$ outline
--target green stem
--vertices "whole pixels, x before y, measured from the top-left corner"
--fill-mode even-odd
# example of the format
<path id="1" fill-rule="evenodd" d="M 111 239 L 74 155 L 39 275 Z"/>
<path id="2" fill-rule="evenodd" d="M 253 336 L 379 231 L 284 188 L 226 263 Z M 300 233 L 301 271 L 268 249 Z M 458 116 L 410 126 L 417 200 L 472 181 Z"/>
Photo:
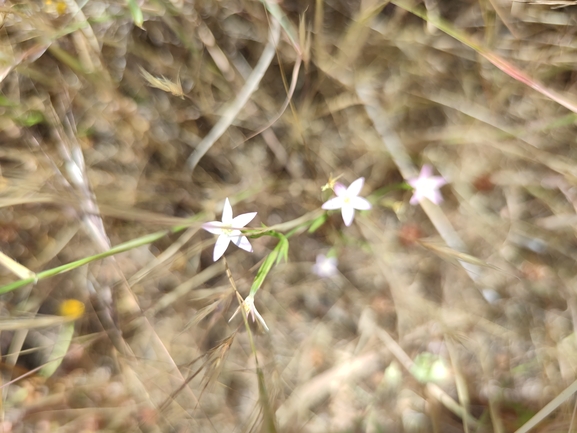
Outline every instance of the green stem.
<path id="1" fill-rule="evenodd" d="M 90 256 L 50 269 L 37 273 L 35 277 L 26 278 L 0 287 L 0 294 L 6 293 L 31 283 L 51 277 L 77 268 L 89 263 L 99 260 L 124 252 L 131 250 L 140 246 L 152 243 L 168 235 L 182 231 L 191 225 L 180 225 L 167 230 L 162 231 L 143 236 L 118 245 L 107 251 Z"/>

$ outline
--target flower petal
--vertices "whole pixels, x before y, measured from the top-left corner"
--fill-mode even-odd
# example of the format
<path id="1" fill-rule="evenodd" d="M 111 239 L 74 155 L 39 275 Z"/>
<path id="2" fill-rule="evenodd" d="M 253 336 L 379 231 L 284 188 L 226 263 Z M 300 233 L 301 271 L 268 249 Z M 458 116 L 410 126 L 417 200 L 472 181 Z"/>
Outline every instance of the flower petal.
<path id="1" fill-rule="evenodd" d="M 252 213 L 247 213 L 239 215 L 238 216 L 233 218 L 232 221 L 231 226 L 236 229 L 242 228 L 252 221 L 252 219 L 256 216 L 257 212 L 250 212 Z"/>
<path id="2" fill-rule="evenodd" d="M 421 194 L 417 191 L 415 191 L 410 200 L 410 204 L 413 205 L 415 205 L 419 203 L 422 198 Z"/>
<path id="3" fill-rule="evenodd" d="M 333 188 L 333 189 L 335 193 L 338 197 L 345 195 L 347 191 L 347 188 L 342 184 L 338 182 L 336 182 Z"/>
<path id="4" fill-rule="evenodd" d="M 351 206 L 355 209 L 364 210 L 368 210 L 372 208 L 372 207 L 369 201 L 364 198 L 360 197 L 356 196 L 358 197 L 352 197 L 350 198 L 350 202 Z"/>
<path id="5" fill-rule="evenodd" d="M 235 312 L 229 320 L 229 323 L 233 319 L 242 308 L 247 316 L 251 316 L 254 323 L 256 316 L 256 318 L 266 331 L 270 331 L 264 320 L 256 308 L 254 304 L 254 297 L 250 294 L 239 306 Z"/>
<path id="6" fill-rule="evenodd" d="M 244 300 L 243 305 L 246 313 L 252 317 L 253 323 L 255 320 L 255 316 L 266 331 L 269 331 L 269 329 L 260 313 L 258 311 L 254 303 L 254 297 L 250 295 Z"/>
<path id="7" fill-rule="evenodd" d="M 431 177 L 428 181 L 432 187 L 432 188 L 437 189 L 447 184 L 447 182 L 443 177 L 437 176 L 433 176 L 435 177 Z"/>
<path id="8" fill-rule="evenodd" d="M 229 244 L 231 239 L 227 236 L 221 234 L 218 238 L 215 244 L 213 255 L 213 260 L 216 262 L 224 253 L 228 247 Z"/>
<path id="9" fill-rule="evenodd" d="M 222 222 L 218 221 L 211 221 L 213 222 L 204 223 L 201 227 L 205 230 L 213 234 L 221 235 L 222 231 Z"/>
<path id="10" fill-rule="evenodd" d="M 231 225 L 231 223 L 233 219 L 233 215 L 232 208 L 229 201 L 228 197 L 227 197 L 224 204 L 222 215 L 222 222 L 227 225 Z"/>
<path id="11" fill-rule="evenodd" d="M 318 254 L 316 258 L 316 262 L 312 268 L 313 273 L 322 278 L 333 277 L 338 271 L 337 266 L 338 262 L 335 257 L 327 257 L 322 254 Z"/>
<path id="12" fill-rule="evenodd" d="M 246 236 L 239 236 L 231 239 L 233 243 L 242 249 L 249 252 L 253 252 L 252 246 L 251 245 Z"/>
<path id="13" fill-rule="evenodd" d="M 255 307 L 253 305 L 253 309 L 251 310 L 253 317 L 253 323 L 255 314 L 259 322 L 267 332 L 269 329 L 264 319 Z"/>
<path id="14" fill-rule="evenodd" d="M 412 188 L 416 188 L 419 183 L 419 178 L 417 177 L 409 179 L 408 178 L 407 182 Z"/>
<path id="15" fill-rule="evenodd" d="M 347 193 L 349 197 L 358 196 L 363 186 L 365 181 L 364 177 L 362 177 L 357 179 L 352 183 L 351 183 L 347 190 Z"/>
<path id="16" fill-rule="evenodd" d="M 441 194 L 438 190 L 434 190 L 429 194 L 428 195 L 429 200 L 436 204 L 440 204 L 443 200 L 443 198 Z"/>
<path id="17" fill-rule="evenodd" d="M 352 224 L 354 217 L 355 211 L 353 207 L 349 205 L 342 207 L 342 214 L 343 220 L 346 226 L 350 226 Z"/>
<path id="18" fill-rule="evenodd" d="M 431 165 L 427 164 L 426 164 L 422 166 L 419 178 L 428 178 L 432 176 L 433 172 L 433 168 Z"/>
<path id="19" fill-rule="evenodd" d="M 334 197 L 326 202 L 322 205 L 322 209 L 329 210 L 337 209 L 342 208 L 344 202 L 342 197 Z"/>

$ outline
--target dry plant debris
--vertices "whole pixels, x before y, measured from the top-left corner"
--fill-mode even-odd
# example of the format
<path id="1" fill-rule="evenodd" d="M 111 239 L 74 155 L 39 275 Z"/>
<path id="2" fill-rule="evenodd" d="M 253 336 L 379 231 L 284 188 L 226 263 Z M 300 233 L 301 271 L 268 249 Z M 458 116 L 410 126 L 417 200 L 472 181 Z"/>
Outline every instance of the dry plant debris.
<path id="1" fill-rule="evenodd" d="M 390 1 L 102 0 L 0 1 L 0 345 L 2 359 L 0 431 L 219 432 L 577 432 L 577 276 L 577 147 L 575 142 L 577 114 L 577 7 L 573 1 Z M 213 257 L 215 238 L 201 229 L 233 206 L 237 215 L 258 211 L 239 226 L 219 227 L 220 247 Z M 241 247 L 222 251 L 231 240 Z"/>

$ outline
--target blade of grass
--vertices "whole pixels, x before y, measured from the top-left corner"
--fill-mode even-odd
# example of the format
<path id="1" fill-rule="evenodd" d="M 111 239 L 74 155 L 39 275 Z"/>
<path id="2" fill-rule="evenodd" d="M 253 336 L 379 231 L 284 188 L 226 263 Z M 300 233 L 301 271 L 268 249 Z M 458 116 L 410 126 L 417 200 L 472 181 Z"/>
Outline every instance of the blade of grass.
<path id="1" fill-rule="evenodd" d="M 7 268 L 13 273 L 19 277 L 23 279 L 35 278 L 35 273 L 31 271 L 24 266 L 20 264 L 4 254 L 4 253 L 0 252 L 0 264 Z"/>
<path id="2" fill-rule="evenodd" d="M 222 260 L 203 270 L 188 280 L 179 285 L 170 292 L 162 297 L 150 310 L 151 315 L 155 315 L 184 296 L 192 290 L 197 287 L 220 274 L 224 268 Z"/>
<path id="3" fill-rule="evenodd" d="M 426 389 L 429 394 L 443 404 L 448 409 L 473 428 L 477 428 L 479 426 L 479 422 L 469 413 L 467 413 L 466 408 L 458 403 L 437 385 L 433 383 L 426 383 Z M 379 327 L 377 331 L 378 336 L 406 370 L 413 375 L 415 370 L 413 361 L 395 340 L 391 337 L 387 331 Z"/>
<path id="4" fill-rule="evenodd" d="M 519 429 L 514 433 L 527 433 L 548 416 L 567 400 L 573 396 L 577 391 L 577 380 L 564 390 L 556 397 L 544 407 Z"/>
<path id="5" fill-rule="evenodd" d="M 134 0 L 127 0 L 127 4 L 131 14 L 134 24 L 140 28 L 143 28 L 143 14 L 141 9 L 137 2 Z"/>
<path id="6" fill-rule="evenodd" d="M 263 413 L 264 423 L 262 431 L 273 433 L 277 432 L 276 425 L 276 420 L 275 413 L 270 405 L 268 393 L 263 372 L 259 364 L 256 347 L 251 329 L 248 322 L 248 317 L 246 309 L 242 308 L 244 301 L 237 288 L 227 263 L 225 260 L 226 272 L 229 280 L 232 287 L 235 292 L 239 305 L 239 309 L 242 315 L 246 331 L 249 338 L 250 347 L 255 360 L 258 383 L 259 395 L 259 401 L 262 407 Z M 266 330 L 269 331 L 265 324 L 263 324 Z"/>
<path id="7" fill-rule="evenodd" d="M 514 79 L 530 87 L 545 96 L 572 111 L 577 113 L 577 101 L 566 97 L 549 88 L 542 83 L 528 75 L 517 67 L 474 40 L 468 35 L 456 29 L 449 23 L 441 19 L 430 16 L 422 9 L 414 7 L 402 0 L 392 0 L 393 4 L 419 17 L 438 28 L 438 29 L 474 50 L 495 66 Z"/>
<path id="8" fill-rule="evenodd" d="M 298 40 L 299 40 L 296 31 L 295 31 L 291 22 L 276 2 L 272 1 L 262 0 L 263 4 L 267 10 L 278 22 L 284 30 L 289 38 L 292 44 L 299 54 L 301 54 L 300 47 Z"/>
<path id="9" fill-rule="evenodd" d="M 274 56 L 280 35 L 280 26 L 278 20 L 272 20 L 269 36 L 269 40 L 256 66 L 243 87 L 235 99 L 225 110 L 222 117 L 200 143 L 196 147 L 194 151 L 187 160 L 187 166 L 192 172 L 200 160 L 212 146 L 224 133 L 234 120 L 240 111 L 246 104 L 251 95 L 257 90 L 258 86 L 270 64 Z"/>
<path id="10" fill-rule="evenodd" d="M 358 84 L 356 88 L 357 94 L 364 104 L 365 109 L 375 128 L 381 137 L 383 144 L 391 156 L 405 180 L 409 179 L 417 175 L 417 171 L 398 135 L 390 124 L 388 113 L 382 108 L 375 95 L 375 90 L 369 85 L 362 85 Z M 467 249 L 464 243 L 441 208 L 437 205 L 427 200 L 423 200 L 420 205 L 447 245 L 452 249 L 461 252 L 466 253 Z M 482 273 L 480 267 L 459 259 L 459 264 L 463 267 L 472 281 L 477 282 Z"/>
<path id="11" fill-rule="evenodd" d="M 105 252 L 97 254 L 74 261 L 60 266 L 37 273 L 34 277 L 29 277 L 0 287 L 0 294 L 6 293 L 29 284 L 67 272 L 92 262 L 124 252 L 131 250 L 140 246 L 152 243 L 168 235 L 182 231 L 189 227 L 189 225 L 185 225 L 175 227 L 169 230 L 162 231 L 143 236 L 118 245 Z"/>
<path id="12" fill-rule="evenodd" d="M 11 331 L 23 329 L 33 329 L 59 325 L 76 319 L 73 317 L 46 315 L 41 315 L 36 317 L 18 317 L 4 318 L 0 319 L 0 331 Z"/>
<path id="13" fill-rule="evenodd" d="M 70 322 L 63 325 L 57 337 L 57 339 L 47 363 L 40 369 L 39 374 L 46 378 L 50 378 L 61 364 L 70 346 L 74 332 L 75 326 L 73 322 Z"/>

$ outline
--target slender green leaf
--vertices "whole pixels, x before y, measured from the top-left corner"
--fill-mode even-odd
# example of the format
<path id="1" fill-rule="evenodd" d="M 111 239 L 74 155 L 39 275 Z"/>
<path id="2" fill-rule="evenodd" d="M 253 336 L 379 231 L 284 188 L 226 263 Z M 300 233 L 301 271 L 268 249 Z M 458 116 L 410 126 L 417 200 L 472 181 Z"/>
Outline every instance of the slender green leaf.
<path id="1" fill-rule="evenodd" d="M 143 24 L 143 15 L 142 11 L 140 7 L 137 3 L 136 0 L 127 0 L 127 3 L 133 20 L 135 25 L 141 28 L 142 28 Z"/>
<path id="2" fill-rule="evenodd" d="M 260 406 L 263 412 L 263 427 L 262 431 L 266 431 L 268 433 L 277 433 L 276 422 L 275 411 L 271 404 L 268 390 L 266 384 L 264 373 L 261 368 L 257 365 L 257 372 L 259 395 Z"/>
<path id="3" fill-rule="evenodd" d="M 279 254 L 278 248 L 278 244 L 273 251 L 267 256 L 259 269 L 251 287 L 250 294 L 254 296 L 263 284 L 264 280 L 270 271 L 277 258 Z"/>
<path id="4" fill-rule="evenodd" d="M 308 233 L 313 233 L 325 223 L 327 219 L 327 214 L 325 213 L 314 219 L 308 230 Z"/>
<path id="5" fill-rule="evenodd" d="M 75 269 L 86 264 L 112 256 L 124 252 L 128 251 L 140 246 L 152 243 L 170 234 L 179 232 L 189 227 L 189 225 L 181 225 L 168 230 L 158 232 L 147 235 L 141 237 L 118 245 L 105 252 L 84 258 L 38 273 L 33 277 L 22 279 L 0 287 L 0 294 L 6 293 L 26 285 L 32 283 Z"/>
<path id="6" fill-rule="evenodd" d="M 294 46 L 300 53 L 301 49 L 299 43 L 297 34 L 294 27 L 292 23 L 284 13 L 277 3 L 273 1 L 262 0 L 262 2 L 270 14 L 276 18 L 283 28 Z"/>
<path id="7" fill-rule="evenodd" d="M 289 244 L 288 239 L 284 236 L 281 235 L 278 245 L 274 248 L 278 250 L 278 256 L 275 263 L 277 266 L 283 259 L 285 262 L 285 264 L 288 260 L 288 254 Z"/>
<path id="8" fill-rule="evenodd" d="M 19 118 L 17 120 L 19 124 L 23 126 L 30 127 L 43 122 L 44 121 L 44 117 L 41 112 L 35 111 L 30 111 L 25 114 Z"/>

